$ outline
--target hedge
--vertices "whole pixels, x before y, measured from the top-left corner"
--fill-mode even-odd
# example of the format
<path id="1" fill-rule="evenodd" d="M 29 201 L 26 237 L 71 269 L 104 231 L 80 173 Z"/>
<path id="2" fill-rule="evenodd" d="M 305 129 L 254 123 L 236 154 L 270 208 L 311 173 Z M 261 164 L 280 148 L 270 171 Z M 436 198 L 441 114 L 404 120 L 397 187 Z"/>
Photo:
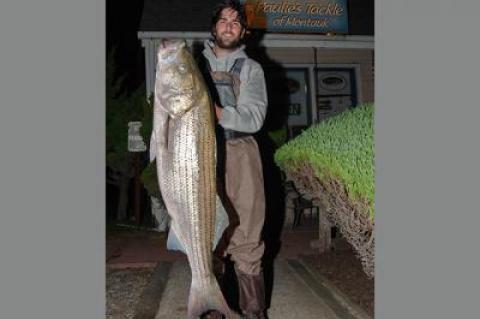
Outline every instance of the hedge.
<path id="1" fill-rule="evenodd" d="M 352 245 L 361 259 L 365 271 L 369 276 L 373 276 L 374 249 L 374 218 L 375 214 L 374 205 L 375 186 L 374 165 L 374 145 L 373 136 L 374 104 L 362 104 L 323 121 L 307 129 L 299 136 L 280 147 L 275 154 L 275 162 L 297 186 L 312 197 L 317 198 L 325 205 L 329 221 L 337 226 L 341 232 Z"/>

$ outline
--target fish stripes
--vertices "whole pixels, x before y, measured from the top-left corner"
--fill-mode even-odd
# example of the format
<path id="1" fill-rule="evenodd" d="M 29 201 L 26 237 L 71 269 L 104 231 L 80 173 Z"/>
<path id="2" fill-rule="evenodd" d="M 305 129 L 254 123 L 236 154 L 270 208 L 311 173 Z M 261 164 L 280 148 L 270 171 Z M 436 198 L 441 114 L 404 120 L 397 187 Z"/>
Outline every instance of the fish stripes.
<path id="1" fill-rule="evenodd" d="M 223 313 L 228 318 L 237 318 L 236 314 L 230 310 L 221 292 L 213 272 L 212 261 L 213 242 L 215 237 L 216 183 L 215 155 L 216 149 L 213 107 L 206 86 L 193 58 L 182 41 L 174 41 L 159 47 L 155 89 L 154 126 L 156 141 L 157 170 L 161 192 L 169 214 L 172 219 L 171 229 L 179 240 L 186 252 L 192 274 L 192 278 L 188 306 L 188 315 L 190 319 L 196 318 L 206 311 L 216 309 Z"/>

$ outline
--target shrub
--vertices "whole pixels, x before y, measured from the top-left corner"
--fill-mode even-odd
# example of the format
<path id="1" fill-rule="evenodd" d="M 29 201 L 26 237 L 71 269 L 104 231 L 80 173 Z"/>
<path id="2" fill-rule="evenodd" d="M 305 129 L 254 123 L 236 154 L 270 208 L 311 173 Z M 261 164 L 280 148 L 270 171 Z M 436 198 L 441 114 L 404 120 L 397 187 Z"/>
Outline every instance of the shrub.
<path id="1" fill-rule="evenodd" d="M 374 240 L 373 228 L 374 222 L 374 197 L 375 189 L 374 166 L 373 122 L 374 108 L 373 104 L 363 104 L 321 122 L 304 131 L 301 135 L 282 146 L 275 154 L 275 162 L 295 183 L 300 189 L 304 189 L 310 196 L 320 199 L 326 206 L 328 219 L 338 227 L 340 231 L 352 245 L 360 256 L 367 275 L 373 276 Z"/>

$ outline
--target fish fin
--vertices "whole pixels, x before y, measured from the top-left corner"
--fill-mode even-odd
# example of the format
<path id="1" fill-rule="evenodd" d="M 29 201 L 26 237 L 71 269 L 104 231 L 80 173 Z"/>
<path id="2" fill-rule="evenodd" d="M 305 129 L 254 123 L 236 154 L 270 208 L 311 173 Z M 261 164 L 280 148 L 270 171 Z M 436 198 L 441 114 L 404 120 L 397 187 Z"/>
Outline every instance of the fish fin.
<path id="1" fill-rule="evenodd" d="M 228 215 L 222 203 L 220 198 L 217 193 L 216 198 L 216 204 L 215 225 L 215 231 L 213 240 L 213 244 L 214 250 L 216 246 L 217 246 L 225 231 L 229 225 L 229 220 Z"/>
<path id="2" fill-rule="evenodd" d="M 188 306 L 188 319 L 194 319 L 198 318 L 202 315 L 212 310 L 216 310 L 220 312 L 228 319 L 241 318 L 231 310 L 225 300 L 218 284 L 214 278 L 208 287 L 198 287 L 193 281 L 190 291 Z"/>
<path id="3" fill-rule="evenodd" d="M 160 101 L 157 95 L 157 90 L 155 89 L 154 103 L 153 126 L 151 144 L 150 158 L 155 158 L 157 166 L 157 174 L 158 184 L 162 193 L 163 193 L 163 170 L 164 160 L 168 146 L 168 132 L 169 118 L 168 114 L 163 109 Z"/>
<path id="4" fill-rule="evenodd" d="M 171 226 L 168 232 L 167 243 L 167 249 L 170 250 L 175 250 L 180 251 L 186 254 L 186 251 L 179 237 L 175 228 L 176 223 L 172 220 L 171 225 Z"/>
<path id="5" fill-rule="evenodd" d="M 157 88 L 155 88 L 154 110 L 153 119 L 153 129 L 154 139 L 156 143 L 157 152 L 162 151 L 167 148 L 168 142 L 169 117 L 168 113 L 164 109 L 161 103 L 157 93 Z"/>

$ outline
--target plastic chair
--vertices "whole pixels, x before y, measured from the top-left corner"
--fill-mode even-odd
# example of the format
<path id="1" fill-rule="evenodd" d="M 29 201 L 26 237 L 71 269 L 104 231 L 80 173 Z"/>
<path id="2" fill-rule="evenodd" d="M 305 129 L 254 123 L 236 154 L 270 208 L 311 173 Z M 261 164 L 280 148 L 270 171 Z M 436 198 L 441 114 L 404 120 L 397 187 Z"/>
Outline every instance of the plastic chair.
<path id="1" fill-rule="evenodd" d="M 313 203 L 313 199 L 308 198 L 296 188 L 292 180 L 287 180 L 285 176 L 282 171 L 283 180 L 286 196 L 291 196 L 293 205 L 294 217 L 292 225 L 292 229 L 300 225 L 301 218 L 303 214 L 304 210 L 309 209 L 310 211 L 310 216 L 313 216 L 314 211 L 316 211 L 318 217 L 319 211 L 319 207 Z"/>

